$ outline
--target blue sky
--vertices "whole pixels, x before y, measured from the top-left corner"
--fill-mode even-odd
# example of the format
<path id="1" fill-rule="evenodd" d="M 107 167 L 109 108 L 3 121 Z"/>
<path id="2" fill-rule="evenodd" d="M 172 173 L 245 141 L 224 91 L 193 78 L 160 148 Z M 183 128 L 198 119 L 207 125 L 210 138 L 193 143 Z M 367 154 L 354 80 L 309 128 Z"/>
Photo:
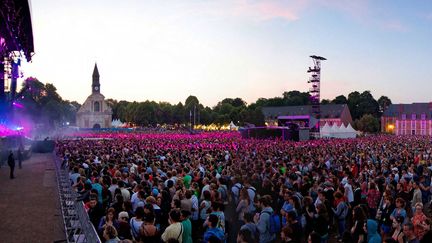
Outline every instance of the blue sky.
<path id="1" fill-rule="evenodd" d="M 308 75 L 305 70 L 312 64 L 309 55 L 320 55 L 329 59 L 322 64 L 322 98 L 330 98 L 353 91 L 371 90 L 376 99 L 385 94 L 396 103 L 431 102 L 432 79 L 430 74 L 432 50 L 432 1 L 374 0 L 296 0 L 274 1 L 236 0 L 201 1 L 197 0 L 186 1 L 94 0 L 35 0 L 31 2 L 35 53 L 32 63 L 23 66 L 25 76 L 33 76 L 44 82 L 54 83 L 62 97 L 82 103 L 89 94 L 94 63 L 98 63 L 101 79 L 101 91 L 107 98 L 142 101 L 146 100 L 165 101 L 173 103 L 183 102 L 191 94 L 197 96 L 201 103 L 210 106 L 227 97 L 241 97 L 250 104 L 260 97 L 268 98 L 282 95 L 283 91 L 295 90 L 306 91 Z"/>

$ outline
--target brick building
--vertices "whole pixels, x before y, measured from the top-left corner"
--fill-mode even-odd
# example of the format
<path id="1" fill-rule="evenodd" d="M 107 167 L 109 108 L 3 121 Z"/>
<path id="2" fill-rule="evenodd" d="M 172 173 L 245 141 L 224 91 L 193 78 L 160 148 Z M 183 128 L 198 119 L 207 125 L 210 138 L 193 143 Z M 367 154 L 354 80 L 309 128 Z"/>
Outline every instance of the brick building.
<path id="1" fill-rule="evenodd" d="M 432 102 L 428 103 L 399 104 L 393 104 L 388 107 L 383 114 L 381 118 L 381 131 L 384 132 L 399 135 L 432 135 Z"/>

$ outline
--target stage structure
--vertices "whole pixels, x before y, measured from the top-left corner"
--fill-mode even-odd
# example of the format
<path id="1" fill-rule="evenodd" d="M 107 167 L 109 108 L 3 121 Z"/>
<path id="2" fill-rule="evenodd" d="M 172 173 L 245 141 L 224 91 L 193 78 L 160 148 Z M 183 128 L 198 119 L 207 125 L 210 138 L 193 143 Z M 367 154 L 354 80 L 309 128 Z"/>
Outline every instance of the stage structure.
<path id="1" fill-rule="evenodd" d="M 312 115 L 313 115 L 315 119 L 319 121 L 321 117 L 320 100 L 320 81 L 321 65 L 321 61 L 327 60 L 326 58 L 319 56 L 313 55 L 309 57 L 311 57 L 315 66 L 309 68 L 307 72 L 312 74 L 308 81 L 312 86 L 309 90 L 310 96 L 311 94 L 310 99 L 312 106 Z M 320 137 L 320 125 L 318 121 L 313 128 L 312 126 L 310 132 L 312 138 L 316 138 L 316 139 Z"/>
<path id="2" fill-rule="evenodd" d="M 30 6 L 28 0 L 2 0 L 0 3 L 0 123 L 8 120 L 12 120 L 13 110 L 13 106 L 16 94 L 17 86 L 17 79 L 23 76 L 20 71 L 21 60 L 24 58 L 30 63 L 34 51 Z"/>

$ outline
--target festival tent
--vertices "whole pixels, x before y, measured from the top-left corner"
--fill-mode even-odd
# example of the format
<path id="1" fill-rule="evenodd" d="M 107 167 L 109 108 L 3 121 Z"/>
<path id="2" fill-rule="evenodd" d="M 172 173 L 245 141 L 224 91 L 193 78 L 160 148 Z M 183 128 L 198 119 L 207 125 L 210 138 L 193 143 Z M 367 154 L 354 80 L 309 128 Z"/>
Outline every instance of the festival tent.
<path id="1" fill-rule="evenodd" d="M 111 125 L 113 126 L 111 127 L 119 128 L 117 127 L 122 127 L 125 125 L 118 119 L 114 120 L 113 120 Z"/>
<path id="2" fill-rule="evenodd" d="M 332 127 L 330 129 L 330 137 L 334 138 L 338 138 L 338 137 L 340 133 L 339 127 L 338 127 L 336 123 L 333 123 Z"/>
<path id="3" fill-rule="evenodd" d="M 239 127 L 234 124 L 232 120 L 231 123 L 229 125 L 230 130 L 238 130 Z"/>
<path id="4" fill-rule="evenodd" d="M 330 137 L 330 127 L 327 122 L 326 122 L 323 127 L 320 128 L 320 136 L 321 138 L 325 138 Z"/>
<path id="5" fill-rule="evenodd" d="M 355 138 L 357 134 L 357 131 L 356 130 L 352 128 L 351 124 L 348 124 L 346 128 L 345 129 L 345 133 L 344 131 L 345 137 L 346 138 Z"/>

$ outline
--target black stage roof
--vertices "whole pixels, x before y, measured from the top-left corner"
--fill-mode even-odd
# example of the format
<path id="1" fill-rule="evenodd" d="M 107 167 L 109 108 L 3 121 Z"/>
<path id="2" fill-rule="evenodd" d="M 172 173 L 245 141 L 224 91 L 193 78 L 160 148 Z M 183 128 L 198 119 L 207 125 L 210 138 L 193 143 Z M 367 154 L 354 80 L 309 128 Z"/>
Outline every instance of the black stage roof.
<path id="1" fill-rule="evenodd" d="M 23 51 L 26 58 L 29 63 L 34 52 L 33 35 L 32 31 L 31 12 L 30 7 L 29 0 L 0 0 L 0 37 L 4 38 L 4 45 L 0 49 L 2 55 L 3 57 L 5 53 L 9 53 L 13 51 Z"/>

